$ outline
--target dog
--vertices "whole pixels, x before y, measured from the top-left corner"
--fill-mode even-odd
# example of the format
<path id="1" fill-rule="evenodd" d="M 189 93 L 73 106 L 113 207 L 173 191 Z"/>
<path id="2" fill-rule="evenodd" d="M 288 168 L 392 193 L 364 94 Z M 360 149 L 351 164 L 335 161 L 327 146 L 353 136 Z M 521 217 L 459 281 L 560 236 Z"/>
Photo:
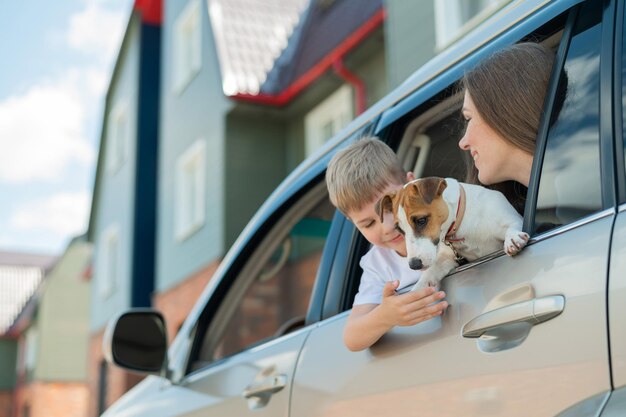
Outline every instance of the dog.
<path id="1" fill-rule="evenodd" d="M 377 202 L 376 209 L 381 221 L 386 212 L 393 213 L 396 229 L 405 236 L 409 266 L 413 269 L 424 271 L 412 290 L 423 288 L 429 286 L 438 287 L 439 281 L 465 260 L 471 261 L 494 252 L 502 248 L 510 256 L 517 254 L 528 243 L 529 235 L 522 230 L 523 219 L 500 192 L 476 185 L 461 183 L 451 178 L 427 177 L 408 182 L 402 189 L 384 196 Z"/>

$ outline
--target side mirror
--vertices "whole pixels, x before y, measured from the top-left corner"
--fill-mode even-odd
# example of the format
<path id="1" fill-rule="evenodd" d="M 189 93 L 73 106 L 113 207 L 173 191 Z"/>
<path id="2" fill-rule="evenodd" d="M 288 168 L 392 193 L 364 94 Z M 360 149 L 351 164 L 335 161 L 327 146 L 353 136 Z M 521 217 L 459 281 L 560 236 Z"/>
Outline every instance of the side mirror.
<path id="1" fill-rule="evenodd" d="M 167 368 L 167 337 L 165 321 L 162 315 L 158 311 L 150 309 L 131 309 L 114 318 L 108 323 L 103 340 L 103 349 L 106 360 L 110 363 L 135 372 L 152 374 L 165 375 Z"/>

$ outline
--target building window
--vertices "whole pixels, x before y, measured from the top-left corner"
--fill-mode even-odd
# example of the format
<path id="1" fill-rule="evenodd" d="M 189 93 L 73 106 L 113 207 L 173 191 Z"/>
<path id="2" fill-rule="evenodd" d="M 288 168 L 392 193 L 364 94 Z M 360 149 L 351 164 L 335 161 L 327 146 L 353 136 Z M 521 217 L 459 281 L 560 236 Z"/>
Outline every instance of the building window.
<path id="1" fill-rule="evenodd" d="M 184 240 L 201 228 L 205 220 L 205 156 L 206 148 L 204 139 L 199 139 L 194 143 L 178 158 L 176 166 L 176 185 L 175 216 L 175 239 L 180 242 Z"/>
<path id="2" fill-rule="evenodd" d="M 318 105 L 305 116 L 305 155 L 307 158 L 311 154 L 350 122 L 354 116 L 352 90 L 349 85 L 344 85 Z"/>
<path id="3" fill-rule="evenodd" d="M 104 231 L 100 240 L 100 263 L 98 281 L 98 290 L 101 297 L 106 298 L 113 294 L 116 289 L 120 271 L 120 248 L 119 227 L 114 224 Z"/>
<path id="4" fill-rule="evenodd" d="M 26 339 L 25 354 L 24 360 L 25 370 L 30 371 L 34 370 L 36 365 L 37 360 L 38 342 L 38 333 L 36 328 L 32 327 L 27 331 Z"/>
<path id="5" fill-rule="evenodd" d="M 506 4 L 511 0 L 434 0 L 436 31 L 436 46 L 438 50 L 442 50 L 460 38 Z"/>
<path id="6" fill-rule="evenodd" d="M 201 5 L 199 0 L 191 0 L 177 19 L 174 27 L 173 54 L 173 88 L 175 93 L 180 94 L 193 78 L 199 71 L 201 67 Z"/>
<path id="7" fill-rule="evenodd" d="M 128 112 L 128 104 L 124 101 L 119 101 L 113 108 L 108 117 L 107 166 L 109 172 L 114 173 L 122 166 L 127 157 L 130 138 L 130 120 Z"/>

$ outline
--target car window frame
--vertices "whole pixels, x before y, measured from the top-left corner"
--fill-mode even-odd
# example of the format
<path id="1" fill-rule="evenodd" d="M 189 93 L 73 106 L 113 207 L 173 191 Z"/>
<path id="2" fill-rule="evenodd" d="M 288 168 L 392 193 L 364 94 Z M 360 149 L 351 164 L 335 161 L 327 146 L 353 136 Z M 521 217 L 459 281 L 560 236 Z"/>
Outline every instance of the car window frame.
<path id="1" fill-rule="evenodd" d="M 615 13 L 613 64 L 613 110 L 612 114 L 613 118 L 614 140 L 615 171 L 617 202 L 619 205 L 626 203 L 626 170 L 624 136 L 624 119 L 626 116 L 624 113 L 623 96 L 626 95 L 626 77 L 622 76 L 623 67 L 626 54 L 624 39 L 626 25 L 624 24 L 625 14 L 625 6 L 624 2 L 617 2 Z"/>
<path id="2" fill-rule="evenodd" d="M 582 217 L 574 221 L 534 235 L 531 239 L 531 243 L 541 240 L 609 215 L 616 204 L 616 195 L 613 132 L 612 79 L 614 47 L 614 20 L 615 0 L 603 0 L 602 27 L 602 41 L 600 54 L 599 84 L 600 88 L 599 95 L 600 106 L 598 123 L 599 131 L 600 159 L 599 163 L 601 184 L 602 208 L 598 211 Z M 528 188 L 523 228 L 524 231 L 534 230 L 535 224 L 535 215 L 539 191 L 539 186 L 550 126 L 560 75 L 565 63 L 571 42 L 573 29 L 576 23 L 579 12 L 584 2 L 582 2 L 571 8 L 557 52 L 544 105 L 544 111 L 538 132 L 536 149 Z"/>
<path id="3" fill-rule="evenodd" d="M 507 44 L 527 39 L 546 25 L 564 15 L 565 21 L 557 50 L 556 66 L 552 71 L 560 71 L 564 63 L 577 13 L 585 0 L 561 3 L 564 7 L 551 9 L 551 13 L 546 13 L 542 17 L 530 16 L 527 20 L 503 33 L 491 42 L 482 46 L 455 64 L 447 68 L 434 78 L 410 92 L 383 112 L 374 132 L 394 149 L 398 149 L 401 137 L 397 133 L 398 124 L 406 115 L 419 108 L 424 108 L 436 98 L 456 84 L 461 77 L 464 69 L 478 62 L 485 51 L 498 49 Z M 605 0 L 603 4 L 601 65 L 600 74 L 600 98 L 601 106 L 600 135 L 601 157 L 600 164 L 602 184 L 602 210 L 591 214 L 576 221 L 536 235 L 532 237 L 531 243 L 541 240 L 605 216 L 610 215 L 615 203 L 614 166 L 613 161 L 614 155 L 612 133 L 612 117 L 604 99 L 607 95 L 606 85 L 612 79 L 606 77 L 606 62 L 613 63 L 611 56 L 614 52 L 613 28 L 612 19 L 615 0 Z M 342 302 L 326 306 L 329 310 L 336 308 L 335 313 L 325 312 L 323 319 L 352 309 L 346 293 L 355 278 L 363 239 L 355 233 L 350 244 L 351 255 L 345 258 L 353 260 L 344 263 L 342 273 L 331 274 L 329 288 L 343 288 Z M 529 230 L 529 223 L 534 221 L 539 178 L 537 174 L 542 165 L 546 139 L 548 117 L 541 121 L 538 143 L 541 147 L 534 159 L 526 205 L 524 220 L 524 230 Z M 489 261 L 502 255 L 497 252 L 468 265 L 457 268 L 455 273 Z M 550 93 L 546 98 L 550 103 L 550 111 L 545 114 L 552 114 L 554 94 L 557 84 L 554 75 L 549 84 Z M 610 121 L 607 129 L 606 113 L 609 113 Z M 342 280 L 341 285 L 334 283 L 335 280 Z M 531 196 L 530 187 L 534 187 Z M 567 35 L 567 42 L 563 41 Z"/>
<path id="4" fill-rule="evenodd" d="M 269 215 L 260 225 L 254 225 L 254 232 L 241 245 L 234 244 L 232 250 L 237 252 L 231 261 L 225 264 L 223 274 L 217 278 L 216 286 L 209 297 L 202 304 L 202 310 L 196 319 L 190 335 L 193 339 L 185 365 L 184 378 L 206 370 L 232 357 L 232 355 L 213 361 L 198 369 L 192 369 L 192 365 L 198 358 L 206 333 L 211 327 L 211 322 L 218 312 L 222 301 L 238 280 L 239 276 L 250 257 L 257 249 L 271 230 L 279 224 L 283 215 L 306 194 L 310 192 L 324 180 L 325 164 L 322 162 L 314 166 L 308 173 L 314 175 L 303 175 L 308 180 L 299 184 L 291 189 L 279 205 L 269 209 Z M 326 281 L 327 277 L 324 272 L 329 268 L 323 268 L 324 263 L 333 263 L 326 258 L 326 245 L 334 243 L 327 237 L 316 276 L 316 286 L 318 280 Z M 265 340 L 257 344 L 254 343 L 234 355 L 239 354 L 253 348 L 258 348 L 264 344 L 269 343 L 280 338 L 280 337 L 269 340 Z M 310 304 L 306 315 L 308 319 L 311 309 L 321 309 L 321 305 L 314 305 Z M 305 328 L 315 323 L 306 323 Z M 213 300 L 221 300 L 218 302 L 210 302 Z"/>

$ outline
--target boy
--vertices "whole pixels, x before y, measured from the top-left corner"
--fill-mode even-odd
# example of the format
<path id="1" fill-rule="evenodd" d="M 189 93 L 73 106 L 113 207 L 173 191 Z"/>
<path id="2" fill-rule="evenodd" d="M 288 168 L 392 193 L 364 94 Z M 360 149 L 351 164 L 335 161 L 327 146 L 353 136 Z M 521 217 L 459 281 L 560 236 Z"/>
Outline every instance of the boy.
<path id="1" fill-rule="evenodd" d="M 446 295 L 441 291 L 437 292 L 433 287 L 398 295 L 395 290 L 407 290 L 420 278 L 420 272 L 411 270 L 406 259 L 406 248 L 403 235 L 395 229 L 392 213 L 386 213 L 382 224 L 375 208 L 377 201 L 385 194 L 401 188 L 405 181 L 414 179 L 412 172 L 405 173 L 396 155 L 387 145 L 375 138 L 362 138 L 337 153 L 330 162 L 326 174 L 326 179 L 330 200 L 357 228 L 373 246 L 362 258 L 360 262 L 363 272 L 358 292 L 344 331 L 344 342 L 350 351 L 359 351 L 369 347 L 394 326 L 410 326 L 440 315 L 448 305 L 445 301 L 433 305 Z"/>

